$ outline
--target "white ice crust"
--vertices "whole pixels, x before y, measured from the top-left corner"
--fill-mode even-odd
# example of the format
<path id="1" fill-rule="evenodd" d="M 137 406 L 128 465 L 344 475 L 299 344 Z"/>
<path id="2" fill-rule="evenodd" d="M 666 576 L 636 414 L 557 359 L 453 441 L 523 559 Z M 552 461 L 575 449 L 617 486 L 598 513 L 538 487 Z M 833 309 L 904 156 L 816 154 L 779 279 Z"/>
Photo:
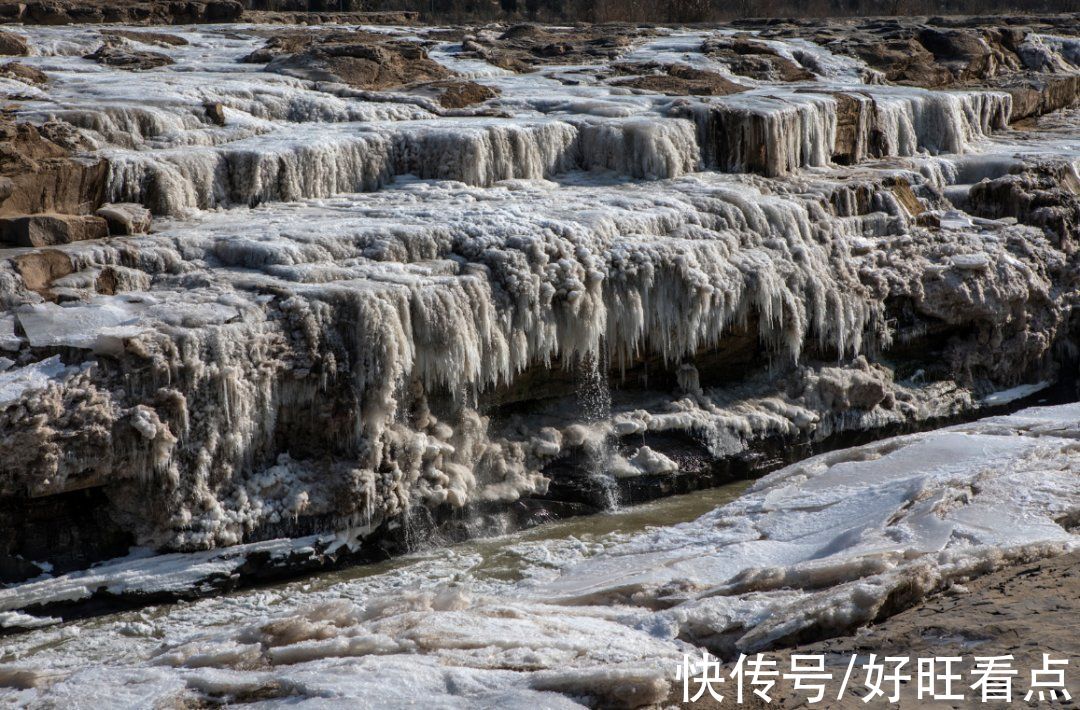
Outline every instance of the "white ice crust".
<path id="1" fill-rule="evenodd" d="M 482 558 L 446 550 L 370 576 L 244 593 L 151 614 L 143 613 L 81 630 L 70 625 L 35 631 L 13 640 L 4 672 L 27 689 L 0 689 L 0 698 L 32 704 L 78 697 L 155 699 L 202 692 L 238 696 L 258 692 L 337 702 L 378 697 L 382 707 L 403 707 L 420 698 L 443 708 L 495 701 L 510 706 L 572 707 L 573 697 L 585 694 L 616 704 L 661 700 L 682 654 L 698 643 L 724 655 L 765 649 L 789 639 L 842 633 L 873 619 L 900 589 L 910 601 L 1006 564 L 1059 553 L 1080 546 L 1080 537 L 1062 525 L 1080 507 L 1080 404 L 1041 408 L 820 455 L 766 476 L 739 498 L 694 521 L 589 543 L 572 539 L 503 544 L 525 562 L 516 583 L 485 570 Z M 126 561 L 117 572 L 122 583 L 160 590 L 163 581 L 185 584 L 178 557 Z M 70 594 L 75 578 L 30 584 L 35 601 Z M 20 590 L 0 592 L 0 609 L 19 602 Z M 95 584 L 110 584 L 104 568 Z M 102 663 L 87 667 L 86 658 L 104 658 Z"/>

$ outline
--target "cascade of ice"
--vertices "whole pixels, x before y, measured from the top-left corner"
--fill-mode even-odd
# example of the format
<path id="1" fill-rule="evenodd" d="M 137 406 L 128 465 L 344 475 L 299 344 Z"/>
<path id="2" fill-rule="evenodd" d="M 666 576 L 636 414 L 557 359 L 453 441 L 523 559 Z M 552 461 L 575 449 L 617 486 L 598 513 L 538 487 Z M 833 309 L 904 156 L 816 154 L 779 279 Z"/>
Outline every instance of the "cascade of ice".
<path id="1" fill-rule="evenodd" d="M 284 201 L 379 189 L 397 175 L 412 175 L 420 178 L 453 180 L 476 186 L 489 186 L 503 180 L 548 178 L 574 170 L 608 170 L 638 178 L 674 178 L 696 169 L 698 151 L 691 123 L 679 120 L 654 122 L 629 120 L 610 122 L 543 121 L 534 123 L 476 122 L 410 123 L 391 128 L 352 124 L 324 129 L 313 137 L 307 132 L 286 138 L 279 133 L 257 136 L 216 147 L 190 150 L 118 151 L 110 153 L 110 199 L 143 203 L 159 214 L 176 214 L 190 209 Z"/>
<path id="2" fill-rule="evenodd" d="M 1061 260 L 1034 231 L 947 234 L 918 227 L 919 197 L 943 201 L 895 160 L 887 183 L 855 168 L 839 177 L 825 170 L 839 152 L 849 159 L 964 151 L 1008 119 L 1010 96 L 991 92 L 939 92 L 865 85 L 847 93 L 825 83 L 710 98 L 670 98 L 546 80 L 540 98 L 503 96 L 520 116 L 433 116 L 431 100 L 347 90 L 214 66 L 222 83 L 163 70 L 145 106 L 107 104 L 120 79 L 62 115 L 103 148 L 110 162 L 109 197 L 189 219 L 161 222 L 155 235 L 68 247 L 73 273 L 53 284 L 69 302 L 32 305 L 0 323 L 0 337 L 20 348 L 77 348 L 102 357 L 95 374 L 48 374 L 47 388 L 23 407 L 0 410 L 4 425 L 38 441 L 49 456 L 20 464 L 10 478 L 42 495 L 109 479 L 155 509 L 138 532 L 145 543 L 187 548 L 207 547 L 281 533 L 279 526 L 306 516 L 328 516 L 366 529 L 418 507 L 510 500 L 545 490 L 544 465 L 586 451 L 600 486 L 615 504 L 612 474 L 670 473 L 675 462 L 645 446 L 626 459 L 615 450 L 614 434 L 692 430 L 717 457 L 737 452 L 754 436 L 802 436 L 852 424 L 931 416 L 916 403 L 891 399 L 891 372 L 857 357 L 892 341 L 886 304 L 901 303 L 943 327 L 983 328 L 984 343 L 1032 324 L 1015 342 L 1016 361 L 1041 358 L 1058 327 L 1047 274 Z M 576 362 L 579 408 L 545 422 L 488 420 L 474 398 Z M 766 353 L 778 369 L 795 370 L 790 388 L 723 400 L 704 388 L 693 358 L 723 351 L 732 343 Z M 607 378 L 609 368 L 631 370 L 645 362 L 676 372 L 681 396 L 645 411 L 614 412 Z M 975 163 L 934 168 L 927 158 L 932 187 L 983 174 Z M 34 418 L 74 399 L 90 403 L 49 431 Z M 113 295 L 76 293 L 107 273 L 118 285 Z M 957 346 L 952 367 L 998 368 Z M 110 431 L 113 453 L 104 461 L 89 434 Z"/>
<path id="3" fill-rule="evenodd" d="M 727 172 L 756 172 L 771 176 L 790 174 L 802 167 L 827 166 L 837 151 L 837 98 L 823 94 L 794 94 L 781 98 L 750 93 L 712 102 L 674 105 L 671 115 L 691 117 L 696 122 L 704 163 Z M 851 159 L 860 160 L 872 154 L 879 156 L 910 156 L 924 151 L 933 154 L 946 152 L 961 153 L 994 130 L 1006 128 L 1011 110 L 1011 96 L 1001 92 L 936 92 L 895 87 L 875 87 L 864 92 L 843 94 L 855 106 L 854 144 L 850 147 Z M 879 136 L 872 145 L 871 135 Z"/>
<path id="4" fill-rule="evenodd" d="M 729 97 L 722 101 L 675 106 L 673 115 L 683 115 L 695 119 L 705 164 L 727 172 L 756 172 L 772 176 L 790 173 L 801 167 L 827 165 L 831 158 L 836 130 L 836 103 L 830 96 L 808 94 L 791 100 L 753 95 Z"/>

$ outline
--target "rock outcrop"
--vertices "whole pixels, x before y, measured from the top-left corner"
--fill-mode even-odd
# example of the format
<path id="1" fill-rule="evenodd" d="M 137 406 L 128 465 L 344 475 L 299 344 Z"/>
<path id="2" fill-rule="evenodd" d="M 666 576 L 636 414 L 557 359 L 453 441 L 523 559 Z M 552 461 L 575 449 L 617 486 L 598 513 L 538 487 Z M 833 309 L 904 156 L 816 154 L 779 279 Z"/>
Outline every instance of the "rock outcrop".
<path id="1" fill-rule="evenodd" d="M 11 32 L 4 31 L 0 31 L 0 55 L 9 56 L 24 56 L 29 54 L 29 49 L 27 43 L 21 36 Z"/>
<path id="2" fill-rule="evenodd" d="M 711 58 L 724 62 L 733 73 L 762 81 L 775 82 L 788 82 L 813 80 L 814 74 L 797 62 L 781 55 L 777 51 L 766 44 L 745 36 L 717 37 L 707 40 L 702 47 L 702 52 Z"/>
<path id="3" fill-rule="evenodd" d="M 207 22 L 227 22 L 239 20 L 245 7 L 236 0 L 190 0 L 183 2 L 173 2 L 154 0 L 135 0 L 131 2 L 116 3 L 105 0 L 31 0 L 27 2 L 11 2 L 0 6 L 0 18 L 6 22 L 19 22 L 27 24 L 58 25 L 90 23 L 155 24 L 183 24 Z"/>
<path id="4" fill-rule="evenodd" d="M 581 26 L 556 30 L 532 24 L 522 24 L 513 26 L 498 34 L 488 31 L 464 34 L 462 43 L 466 56 L 473 56 L 498 67 L 518 72 L 529 71 L 537 66 L 547 64 L 593 64 L 614 59 L 619 56 L 630 46 L 632 38 L 646 36 L 652 33 L 648 29 L 628 26 L 608 25 L 592 27 Z"/>
<path id="5" fill-rule="evenodd" d="M 738 84 L 718 73 L 678 64 L 659 65 L 655 64 L 623 64 L 618 67 L 618 72 L 635 75 L 627 78 L 618 78 L 609 82 L 614 86 L 627 87 L 674 96 L 723 96 L 744 91 L 748 88 Z"/>
<path id="6" fill-rule="evenodd" d="M 19 62 L 7 62 L 0 65 L 0 76 L 22 82 L 38 88 L 43 88 L 48 82 L 48 77 L 43 71 Z"/>
<path id="7" fill-rule="evenodd" d="M 74 215 L 37 214 L 18 217 L 0 218 L 0 241 L 14 246 L 33 247 L 43 247 L 107 237 L 109 233 L 109 224 L 103 217 L 94 215 Z"/>
<path id="8" fill-rule="evenodd" d="M 320 39 L 313 43 L 301 40 L 302 51 L 290 53 L 285 48 L 290 47 L 297 38 L 290 38 L 273 47 L 270 51 L 284 50 L 269 62 L 265 70 L 310 80 L 343 83 L 358 89 L 379 90 L 444 79 L 451 75 L 450 71 L 430 59 L 424 49 L 415 43 L 383 39 L 373 43 L 370 37 L 353 37 L 334 34 Z"/>
<path id="9" fill-rule="evenodd" d="M 4 181 L 0 191 L 0 216 L 47 212 L 65 214 L 88 214 L 104 201 L 108 164 L 101 158 L 86 159 L 72 157 L 72 147 L 78 144 L 79 139 L 69 124 L 47 123 L 39 127 L 7 118 L 0 121 L 0 180 Z"/>
<path id="10" fill-rule="evenodd" d="M 85 58 L 105 65 L 133 71 L 141 71 L 158 68 L 172 64 L 173 60 L 165 54 L 137 49 L 121 37 L 107 36 L 103 44 L 92 53 L 88 54 Z"/>
<path id="11" fill-rule="evenodd" d="M 141 205 L 130 203 L 122 203 L 114 204 L 110 203 L 104 205 L 95 212 L 96 216 L 104 219 L 107 223 L 109 235 L 125 235 L 144 234 L 149 230 L 152 219 L 151 212 Z"/>

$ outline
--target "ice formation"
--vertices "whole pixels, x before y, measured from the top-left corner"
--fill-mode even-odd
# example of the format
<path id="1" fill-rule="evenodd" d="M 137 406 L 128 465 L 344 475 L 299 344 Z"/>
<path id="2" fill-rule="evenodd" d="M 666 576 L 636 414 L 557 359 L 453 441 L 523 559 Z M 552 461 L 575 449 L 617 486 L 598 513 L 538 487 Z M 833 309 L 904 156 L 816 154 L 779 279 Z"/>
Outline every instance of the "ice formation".
<path id="1" fill-rule="evenodd" d="M 277 74 L 240 60 L 261 47 L 267 28 L 176 28 L 186 44 L 153 48 L 174 63 L 134 74 L 85 59 L 102 41 L 98 28 L 19 27 L 34 51 L 24 62 L 50 74 L 50 87 L 22 99 L 18 116 L 42 125 L 66 122 L 80 155 L 108 160 L 105 200 L 142 204 L 155 212 L 154 233 L 5 252 L 0 263 L 0 460 L 0 494 L 18 500 L 94 490 L 108 520 L 134 543 L 161 551 L 191 551 L 348 530 L 351 544 L 403 524 L 418 508 L 441 514 L 543 496 L 575 479 L 666 480 L 765 448 L 826 440 L 847 431 L 906 427 L 1012 401 L 993 392 L 1054 380 L 1071 356 L 1067 342 L 1076 275 L 1074 228 L 1076 155 L 1060 148 L 1075 123 L 1010 134 L 1013 94 L 974 88 L 938 90 L 855 82 L 875 78 L 861 63 L 800 40 L 769 40 L 771 48 L 812 77 L 778 86 L 736 76 L 700 50 L 708 33 L 673 31 L 638 40 L 613 62 L 516 74 L 460 57 L 465 44 L 394 29 L 395 37 L 429 43 L 432 57 L 499 91 L 482 105 L 448 110 L 412 86 L 377 91 Z M 722 73 L 744 90 L 724 96 L 671 96 L 614 84 L 646 58 Z M 1072 61 L 1071 43 L 1043 38 L 1040 45 L 1057 71 Z M 991 188 L 1013 196 L 1001 213 L 976 212 Z M 1051 175 L 1064 187 L 1030 196 Z"/>
<path id="2" fill-rule="evenodd" d="M 636 707 L 664 702 L 683 654 L 701 645 L 722 657 L 843 632 L 886 611 L 1004 565 L 1076 549 L 1075 514 L 1080 504 L 1080 464 L 1076 448 L 1080 407 L 1066 405 L 1033 409 L 929 433 L 910 435 L 817 456 L 763 478 L 738 498 L 691 522 L 599 537 L 496 540 L 486 552 L 474 545 L 417 556 L 383 572 L 253 591 L 155 612 L 130 614 L 85 631 L 66 625 L 37 630 L 11 640 L 0 676 L 0 699 L 31 704 L 129 697 L 143 703 L 170 699 L 239 701 L 250 698 L 352 702 L 378 697 L 381 707 L 405 707 L 420 697 L 441 707 L 467 707 L 486 702 L 507 705 Z M 126 562 L 111 573 L 104 567 L 93 584 L 183 584 L 180 556 L 144 559 Z M 37 599 L 78 593 L 81 575 L 35 583 Z M 0 610 L 17 603 L 18 592 L 0 590 Z"/>

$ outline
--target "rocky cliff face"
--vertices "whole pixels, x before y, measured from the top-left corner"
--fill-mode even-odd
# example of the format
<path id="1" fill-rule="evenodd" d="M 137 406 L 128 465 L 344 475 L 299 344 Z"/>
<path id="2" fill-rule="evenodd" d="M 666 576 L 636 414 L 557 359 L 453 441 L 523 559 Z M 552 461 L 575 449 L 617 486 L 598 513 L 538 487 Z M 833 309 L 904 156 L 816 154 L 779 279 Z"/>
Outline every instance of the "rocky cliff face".
<path id="1" fill-rule="evenodd" d="M 488 0 L 484 2 L 457 2 L 453 0 L 202 0 L 179 2 L 164 0 L 140 0 L 119 4 L 93 0 L 34 0 L 0 3 L 0 22 L 53 25 L 89 23 L 160 24 L 214 23 L 244 20 L 314 24 L 344 22 L 401 24 L 421 18 L 425 23 L 482 22 L 556 22 L 706 23 L 753 18 L 851 18 L 912 16 L 935 17 L 954 15 L 973 17 L 1021 13 L 1041 15 L 1077 12 L 1072 0 L 1017 0 L 1004 7 L 990 6 L 983 0 L 954 0 L 944 3 L 931 0 L 862 0 L 855 2 L 836 0 L 744 0 L 735 3 L 712 0 L 677 0 L 661 3 L 648 3 L 638 0 Z"/>
<path id="2" fill-rule="evenodd" d="M 1005 29 L 984 22 L 784 23 L 689 31 L 647 27 L 372 29 L 252 27 L 143 32 L 96 28 L 20 28 L 28 65 L 46 80 L 9 80 L 23 96 L 5 128 L 8 181 L 0 269 L 0 508 L 25 522 L 0 542 L 0 573 L 12 579 L 81 566 L 135 542 L 161 550 L 203 550 L 290 535 L 336 532 L 355 545 L 397 535 L 419 517 L 446 525 L 529 501 L 582 510 L 751 473 L 856 432 L 874 434 L 972 414 L 1071 380 L 1079 190 L 1075 114 L 1033 119 L 1074 102 L 1078 40 L 1058 34 L 1064 21 L 1048 18 Z M 49 537 L 48 519 L 72 520 L 69 539 Z"/>

